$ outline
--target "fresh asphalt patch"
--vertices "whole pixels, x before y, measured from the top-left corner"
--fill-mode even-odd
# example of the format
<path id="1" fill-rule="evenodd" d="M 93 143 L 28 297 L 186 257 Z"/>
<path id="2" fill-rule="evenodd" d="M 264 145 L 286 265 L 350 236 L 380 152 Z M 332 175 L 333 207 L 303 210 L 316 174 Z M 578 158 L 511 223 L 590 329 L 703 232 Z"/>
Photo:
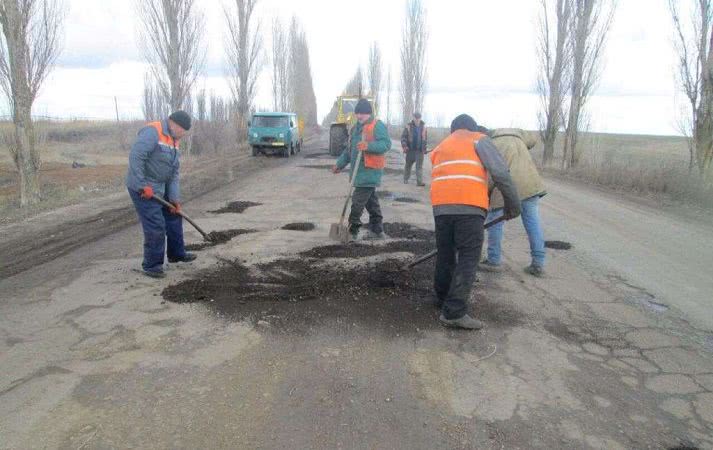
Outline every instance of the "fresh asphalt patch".
<path id="1" fill-rule="evenodd" d="M 208 234 L 210 241 L 186 245 L 185 249 L 189 251 L 198 251 L 210 247 L 216 246 L 227 242 L 237 236 L 256 232 L 256 230 L 248 229 L 230 229 L 232 230 L 214 231 Z"/>
<path id="2" fill-rule="evenodd" d="M 250 207 L 259 206 L 263 204 L 249 201 L 235 201 L 228 203 L 225 207 L 212 211 L 208 211 L 211 213 L 218 214 L 231 213 L 235 213 L 240 214 Z"/>

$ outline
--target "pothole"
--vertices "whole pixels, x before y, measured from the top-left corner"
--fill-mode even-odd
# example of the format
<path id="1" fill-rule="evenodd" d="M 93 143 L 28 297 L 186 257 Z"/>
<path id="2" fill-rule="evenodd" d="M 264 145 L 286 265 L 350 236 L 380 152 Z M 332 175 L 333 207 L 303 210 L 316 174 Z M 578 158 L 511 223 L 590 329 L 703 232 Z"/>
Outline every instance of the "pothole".
<path id="1" fill-rule="evenodd" d="M 432 303 L 433 260 L 408 270 L 403 270 L 404 256 L 397 257 L 396 253 L 410 253 L 416 256 L 433 249 L 433 243 L 428 240 L 405 239 L 378 244 L 358 244 L 318 247 L 291 258 L 284 258 L 265 264 L 248 266 L 241 262 L 226 261 L 216 268 L 199 273 L 196 277 L 168 287 L 161 293 L 165 299 L 177 303 L 203 303 L 210 312 L 226 319 L 251 322 L 273 332 L 307 333 L 316 328 L 325 326 L 345 332 L 367 328 L 372 331 L 398 336 L 416 333 L 424 329 L 440 328 L 437 320 L 439 312 Z M 476 315 L 495 325 L 511 326 L 521 322 L 519 312 L 505 305 L 490 303 L 483 299 L 476 299 L 473 308 Z M 351 258 L 349 263 L 328 261 L 334 258 Z M 409 228 L 404 224 L 392 224 L 402 231 Z M 382 254 L 384 258 L 365 258 Z"/>
<path id="2" fill-rule="evenodd" d="M 313 223 L 305 222 L 301 222 L 299 223 L 291 223 L 286 225 L 282 227 L 283 230 L 300 231 L 311 231 L 315 229 L 315 224 Z"/>
<path id="3" fill-rule="evenodd" d="M 225 207 L 212 211 L 208 211 L 211 213 L 218 214 L 231 213 L 235 213 L 240 214 L 250 207 L 259 206 L 263 204 L 249 201 L 235 201 L 229 203 Z"/>
<path id="4" fill-rule="evenodd" d="M 196 251 L 222 244 L 229 241 L 233 238 L 240 235 L 257 232 L 256 230 L 248 229 L 230 229 L 232 230 L 214 231 L 209 233 L 210 242 L 204 242 L 186 245 L 185 249 L 189 251 Z"/>
<path id="5" fill-rule="evenodd" d="M 396 202 L 409 203 L 420 203 L 420 200 L 408 197 L 397 197 L 393 200 Z"/>
<path id="6" fill-rule="evenodd" d="M 545 241 L 545 247 L 548 248 L 558 250 L 569 250 L 573 247 L 571 243 L 563 241 L 553 240 L 549 241 Z"/>
<path id="7" fill-rule="evenodd" d="M 406 239 L 424 240 L 433 242 L 432 246 L 435 247 L 435 233 L 434 231 L 421 228 L 405 223 L 395 222 L 397 223 L 387 223 L 389 222 L 383 224 L 385 233 L 391 238 Z M 432 248 L 428 251 L 434 250 Z"/>
<path id="8" fill-rule="evenodd" d="M 304 155 L 303 156 L 304 159 L 321 159 L 334 158 L 336 157 L 332 155 L 328 152 L 323 152 L 319 153 L 315 153 Z"/>

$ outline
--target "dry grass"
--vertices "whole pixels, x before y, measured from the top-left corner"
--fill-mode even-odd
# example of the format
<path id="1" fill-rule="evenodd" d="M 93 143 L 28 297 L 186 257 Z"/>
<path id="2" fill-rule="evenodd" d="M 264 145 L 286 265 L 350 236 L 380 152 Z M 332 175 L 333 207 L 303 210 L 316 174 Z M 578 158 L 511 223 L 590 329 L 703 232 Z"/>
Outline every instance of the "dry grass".
<path id="1" fill-rule="evenodd" d="M 686 140 L 682 137 L 619 135 L 588 133 L 582 137 L 582 154 L 580 162 L 576 168 L 566 171 L 559 167 L 559 154 L 555 154 L 557 163 L 544 169 L 549 173 L 580 181 L 592 183 L 629 193 L 708 208 L 713 208 L 713 189 L 702 182 L 695 170 L 689 172 L 688 150 Z M 537 159 L 541 159 L 542 149 L 540 145 L 533 150 Z M 561 148 L 558 142 L 557 148 Z"/>
<path id="2" fill-rule="evenodd" d="M 4 139 L 0 140 L 0 223 L 7 223 L 29 217 L 41 212 L 80 202 L 90 197 L 100 196 L 123 189 L 130 148 L 137 132 L 143 125 L 143 121 L 129 122 L 97 121 L 71 121 L 61 122 L 37 121 L 36 126 L 41 139 L 39 145 L 42 163 L 40 176 L 43 201 L 39 205 L 24 209 L 19 209 L 18 174 Z M 207 159 L 215 158 L 216 153 L 212 145 L 204 146 L 199 155 L 184 154 L 181 161 L 183 174 L 189 172 Z M 235 153 L 246 149 L 238 149 L 229 142 L 236 142 L 234 130 L 226 129 L 221 135 L 220 152 Z M 0 121 L 0 136 L 7 136 L 12 129 L 12 123 Z M 195 138 L 197 145 L 202 137 L 196 126 Z M 85 166 L 80 168 L 71 168 L 74 162 Z"/>
<path id="3" fill-rule="evenodd" d="M 683 137 L 667 136 L 622 135 L 595 133 L 583 133 L 581 140 L 581 148 L 582 154 L 579 166 L 574 169 L 565 171 L 560 168 L 561 150 L 561 142 L 556 143 L 555 163 L 543 168 L 546 173 L 582 182 L 591 183 L 624 192 L 663 200 L 713 208 L 713 188 L 705 186 L 695 172 L 688 173 L 689 155 L 686 141 Z M 449 129 L 429 129 L 429 142 L 432 147 L 448 135 Z M 540 143 L 532 151 L 536 161 L 542 167 L 541 159 L 543 150 Z M 390 130 L 395 139 L 400 138 L 400 130 Z"/>

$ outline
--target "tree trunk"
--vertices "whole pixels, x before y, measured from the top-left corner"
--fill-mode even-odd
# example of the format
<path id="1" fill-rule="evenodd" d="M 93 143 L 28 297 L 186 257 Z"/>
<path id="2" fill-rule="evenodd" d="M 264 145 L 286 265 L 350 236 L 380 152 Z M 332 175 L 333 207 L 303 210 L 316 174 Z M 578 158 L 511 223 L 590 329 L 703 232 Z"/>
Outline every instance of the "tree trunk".
<path id="1" fill-rule="evenodd" d="M 712 28 L 708 49 L 708 53 L 703 66 L 701 81 L 701 100 L 698 108 L 697 119 L 695 126 L 696 150 L 699 167 L 702 177 L 707 184 L 713 184 L 713 30 Z"/>
<path id="2" fill-rule="evenodd" d="M 7 49 L 8 64 L 12 79 L 11 83 L 13 114 L 13 120 L 15 131 L 15 142 L 14 157 L 20 176 L 20 203 L 23 208 L 37 203 L 41 200 L 40 193 L 39 168 L 40 160 L 35 145 L 34 129 L 31 116 L 31 110 L 33 99 L 27 72 L 27 59 L 29 55 L 27 37 L 23 29 L 20 12 L 16 2 L 7 2 L 5 6 L 6 22 L 3 27 Z"/>
<path id="3" fill-rule="evenodd" d="M 34 134 L 34 129 L 28 108 L 25 112 L 19 112 L 15 114 L 14 122 L 15 128 L 15 142 L 17 153 L 16 163 L 20 176 L 20 203 L 21 207 L 26 207 L 39 203 L 41 199 L 40 192 L 39 165 L 39 156 L 36 152 Z"/>

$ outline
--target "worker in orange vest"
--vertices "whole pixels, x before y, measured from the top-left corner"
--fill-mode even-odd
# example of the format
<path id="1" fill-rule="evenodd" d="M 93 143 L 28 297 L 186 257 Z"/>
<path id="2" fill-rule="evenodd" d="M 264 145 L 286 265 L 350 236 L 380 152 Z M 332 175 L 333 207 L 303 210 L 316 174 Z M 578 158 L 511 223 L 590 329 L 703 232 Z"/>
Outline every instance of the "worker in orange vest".
<path id="1" fill-rule="evenodd" d="M 350 133 L 351 137 L 347 147 L 338 159 L 332 169 L 333 174 L 340 173 L 346 166 L 350 165 L 351 174 L 354 178 L 354 190 L 351 200 L 351 212 L 349 216 L 349 231 L 351 240 L 356 240 L 362 225 L 361 217 L 365 208 L 369 215 L 368 229 L 364 239 L 369 240 L 385 239 L 383 227 L 383 218 L 376 190 L 380 185 L 386 161 L 386 154 L 391 148 L 392 143 L 386 125 L 375 117 L 372 106 L 367 99 L 362 98 L 358 101 L 354 111 L 357 121 Z M 360 151 L 363 155 L 358 166 L 354 166 Z"/>
<path id="2" fill-rule="evenodd" d="M 437 253 L 434 287 L 437 307 L 441 308 L 440 323 L 449 327 L 468 329 L 481 329 L 484 323 L 468 315 L 468 304 L 484 240 L 484 222 L 489 206 L 488 176 L 504 196 L 504 214 L 507 220 L 520 215 L 520 201 L 506 163 L 490 139 L 484 133 L 472 117 L 464 114 L 455 118 L 451 125 L 451 134 L 438 145 L 430 154 L 432 165 L 431 197 L 435 222 Z"/>
<path id="3" fill-rule="evenodd" d="M 176 111 L 163 121 L 151 122 L 139 131 L 137 138 L 131 149 L 126 184 L 141 223 L 144 235 L 144 256 L 142 265 L 144 274 L 153 278 L 165 278 L 163 269 L 165 257 L 172 263 L 193 261 L 197 257 L 193 254 L 185 252 L 182 223 L 179 177 L 179 143 L 191 127 L 191 118 L 185 111 Z M 151 198 L 160 196 L 174 206 L 167 209 Z"/>

